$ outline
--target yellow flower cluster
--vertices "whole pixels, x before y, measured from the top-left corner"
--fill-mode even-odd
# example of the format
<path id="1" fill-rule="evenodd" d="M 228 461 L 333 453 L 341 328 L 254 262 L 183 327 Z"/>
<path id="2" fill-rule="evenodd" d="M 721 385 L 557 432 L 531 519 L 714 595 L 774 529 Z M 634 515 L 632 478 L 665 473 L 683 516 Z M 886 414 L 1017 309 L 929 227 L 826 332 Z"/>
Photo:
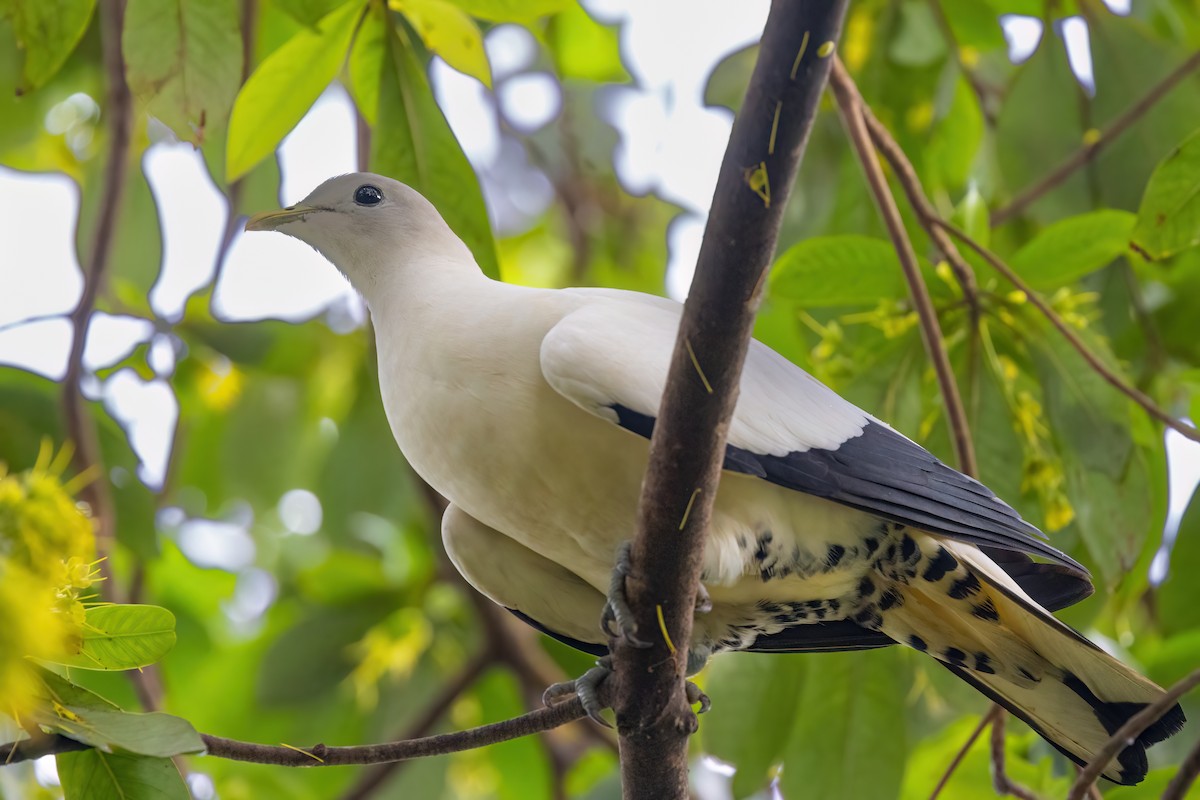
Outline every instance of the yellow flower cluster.
<path id="1" fill-rule="evenodd" d="M 13 475 L 0 463 L 0 710 L 20 713 L 29 707 L 37 684 L 29 666 L 28 658 L 52 660 L 69 652 L 80 634 L 84 616 L 83 598 L 97 578 L 93 560 L 95 543 L 92 522 L 71 497 L 70 486 L 64 486 L 61 477 L 70 453 L 64 450 L 53 459 L 49 443 L 45 443 L 33 469 Z"/>

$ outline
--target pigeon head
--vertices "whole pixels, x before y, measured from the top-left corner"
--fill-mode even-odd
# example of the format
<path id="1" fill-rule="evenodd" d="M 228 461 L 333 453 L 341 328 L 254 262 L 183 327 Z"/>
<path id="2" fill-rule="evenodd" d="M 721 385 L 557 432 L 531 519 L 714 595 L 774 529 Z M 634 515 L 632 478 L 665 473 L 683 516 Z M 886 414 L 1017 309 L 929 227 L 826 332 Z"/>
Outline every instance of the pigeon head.
<path id="1" fill-rule="evenodd" d="M 415 273 L 442 272 L 453 266 L 467 267 L 478 273 L 472 254 L 445 222 L 433 205 L 414 189 L 394 179 L 371 173 L 351 173 L 328 179 L 297 204 L 282 209 L 253 215 L 246 223 L 246 231 L 278 231 L 309 244 L 337 267 L 369 302 L 380 287 L 404 281 Z"/>

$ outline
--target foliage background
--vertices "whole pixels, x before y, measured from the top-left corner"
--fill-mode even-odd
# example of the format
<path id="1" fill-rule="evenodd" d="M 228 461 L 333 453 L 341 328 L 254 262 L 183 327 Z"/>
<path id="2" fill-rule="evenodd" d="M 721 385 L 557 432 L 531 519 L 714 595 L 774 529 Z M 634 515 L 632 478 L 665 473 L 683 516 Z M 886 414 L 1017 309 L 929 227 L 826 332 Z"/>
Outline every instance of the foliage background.
<path id="1" fill-rule="evenodd" d="M 433 725 L 444 730 L 505 718 L 535 704 L 546 678 L 582 672 L 589 660 L 486 612 L 445 568 L 430 502 L 395 449 L 380 407 L 369 331 L 347 303 L 296 321 L 231 321 L 214 302 L 215 274 L 174 314 L 149 302 L 164 258 L 162 197 L 150 192 L 142 157 L 171 136 L 196 144 L 229 208 L 224 237 L 232 244 L 242 216 L 279 204 L 278 145 L 331 81 L 341 81 L 358 106 L 358 162 L 412 183 L 435 201 L 489 271 L 511 281 L 543 285 L 596 284 L 664 293 L 668 259 L 687 261 L 677 226 L 697 224 L 670 191 L 622 176 L 615 165 L 644 143 L 612 126 L 605 93 L 632 80 L 621 55 L 636 43 L 567 0 L 241 0 L 125 0 L 123 50 L 132 132 L 111 260 L 94 309 L 152 330 L 128 352 L 88 361 L 81 382 L 114 503 L 116 544 L 108 554 L 118 593 L 171 609 L 178 642 L 152 673 L 162 707 L 208 732 L 252 741 L 354 743 L 400 737 L 465 669 L 481 672 Z M 1193 193 L 1174 212 L 1169 237 L 1139 213 L 1152 171 L 1182 143 L 1186 186 L 1200 186 L 1200 80 L 1193 73 L 1097 157 L 1015 217 L 993 226 L 988 216 L 1072 154 L 1200 47 L 1200 9 L 1190 0 L 1140 0 L 1123 16 L 1092 0 L 857 1 L 852 6 L 840 52 L 871 106 L 911 157 L 930 197 L 944 214 L 1007 258 L 1111 367 L 1174 413 L 1200 419 L 1200 208 Z M 1166 685 L 1200 664 L 1200 604 L 1190 576 L 1200 569 L 1200 502 L 1187 508 L 1166 570 L 1168 472 L 1162 430 L 1096 375 L 1023 299 L 974 259 L 985 311 L 976 334 L 946 267 L 910 218 L 971 418 L 983 480 L 1094 572 L 1098 596 L 1062 614 Z M 718 657 L 702 679 L 715 704 L 695 741 L 697 792 L 706 797 L 761 795 L 784 764 L 776 787 L 787 796 L 926 798 L 987 704 L 925 658 L 897 649 L 864 654 Z M 952 462 L 946 423 L 899 270 L 838 121 L 827 103 L 811 139 L 758 326 L 758 336 L 856 402 Z M 63 173 L 79 185 L 78 263 L 91 264 L 95 228 L 109 197 L 116 96 L 102 28 L 122 3 L 65 0 L 47 17 L 40 3 L 2 0 L 0 31 L 0 165 L 13 170 Z M 494 69 L 482 42 L 508 24 L 533 33 L 535 60 L 517 72 L 550 75 L 562 98 L 552 123 L 533 129 L 501 116 L 502 148 L 554 202 L 522 216 L 520 195 L 484 192 L 431 92 L 425 66 L 433 53 L 499 95 L 514 74 Z M 541 737 L 401 766 L 370 797 L 618 797 L 614 752 L 593 734 L 569 728 Z M 43 439 L 64 443 L 62 388 L 43 374 L 0 366 L 0 459 L 12 473 L 34 466 Z M 296 771 L 190 757 L 188 785 L 197 798 L 351 797 L 358 777 L 351 769 Z M 139 480 L 136 424 L 100 401 L 104 385 L 136 377 L 170 388 L 180 409 L 162 482 Z M 1074 774 L 1035 734 L 1013 722 L 1006 739 L 1010 775 L 1043 797 L 1062 797 Z M 705 100 L 735 109 L 753 63 L 752 49 L 729 56 L 706 80 Z M 1104 790 L 1109 798 L 1155 797 L 1196 736 L 1191 729 L 1152 752 L 1156 768 L 1143 788 Z M 975 747 L 948 786 L 946 797 L 991 797 L 985 748 Z M 1045 23 L 1034 54 L 1015 64 L 999 20 L 1010 14 Z M 140 706 L 129 681 L 118 673 L 72 671 L 72 678 L 130 710 Z M 1083 22 L 1088 30 L 1094 85 L 1081 85 L 1060 34 Z M 0 770 L 3 797 L 56 796 L 27 766 Z M 5 282 L 16 284 L 42 267 L 3 256 Z M 687 24 L 662 48 L 685 52 Z M 732 779 L 703 754 L 738 767 Z M 515 658 L 494 642 L 515 640 Z"/>

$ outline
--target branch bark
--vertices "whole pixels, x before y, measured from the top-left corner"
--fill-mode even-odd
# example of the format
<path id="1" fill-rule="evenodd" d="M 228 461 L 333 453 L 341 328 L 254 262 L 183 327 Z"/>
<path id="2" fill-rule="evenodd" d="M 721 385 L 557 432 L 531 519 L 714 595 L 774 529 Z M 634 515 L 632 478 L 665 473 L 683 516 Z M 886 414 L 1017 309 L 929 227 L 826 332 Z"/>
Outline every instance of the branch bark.
<path id="1" fill-rule="evenodd" d="M 848 136 L 855 150 L 902 267 L 919 320 L 925 346 L 936 373 L 952 435 L 960 471 L 970 475 L 978 474 L 974 450 L 966 413 L 948 355 L 936 312 L 920 271 L 916 256 L 894 198 L 881 168 L 867 128 L 865 106 L 852 79 L 838 61 L 833 68 L 830 85 L 838 104 Z"/>
<path id="2" fill-rule="evenodd" d="M 1106 126 L 1094 140 L 1090 141 L 1065 160 L 1057 167 L 1034 184 L 1019 192 L 1009 204 L 992 212 L 990 220 L 993 227 L 1001 225 L 1022 212 L 1041 197 L 1060 185 L 1078 169 L 1091 161 L 1105 148 L 1143 116 L 1189 74 L 1200 66 L 1200 52 L 1199 50 L 1149 90 L 1141 99 Z"/>
<path id="3" fill-rule="evenodd" d="M 626 586 L 638 627 L 654 645 L 640 650 L 620 641 L 613 642 L 624 797 L 631 799 L 679 800 L 688 796 L 687 743 L 697 724 L 684 695 L 684 674 L 706 534 L 723 460 L 727 430 L 737 399 L 740 376 L 765 275 L 774 252 L 780 222 L 827 76 L 847 4 L 846 0 L 776 0 L 772 4 L 757 63 L 725 153 L 689 299 L 685 305 L 651 447 L 639 508 L 638 530 L 633 546 L 633 569 Z"/>
<path id="4" fill-rule="evenodd" d="M 535 710 L 514 718 L 462 731 L 393 742 L 355 746 L 332 747 L 319 743 L 307 748 L 252 743 L 205 734 L 200 735 L 207 747 L 207 756 L 246 762 L 291 767 L 319 767 L 378 764 L 447 754 L 486 746 L 553 729 L 586 716 L 578 697 L 567 701 Z M 61 735 L 52 735 L 42 739 L 27 739 L 0 745 L 0 765 L 14 764 L 51 754 L 91 749 L 86 745 Z M 612 702 L 606 687 L 602 685 L 600 700 L 606 703 Z"/>

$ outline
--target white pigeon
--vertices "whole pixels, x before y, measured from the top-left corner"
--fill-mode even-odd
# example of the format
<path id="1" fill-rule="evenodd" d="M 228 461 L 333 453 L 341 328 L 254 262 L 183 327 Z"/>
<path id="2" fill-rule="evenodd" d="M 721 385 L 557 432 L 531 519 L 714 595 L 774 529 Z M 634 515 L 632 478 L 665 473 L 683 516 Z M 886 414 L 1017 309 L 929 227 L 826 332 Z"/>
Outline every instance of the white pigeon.
<path id="1" fill-rule="evenodd" d="M 608 638 L 599 625 L 621 546 L 633 535 L 642 477 L 682 307 L 669 299 L 607 289 L 540 290 L 497 282 L 483 275 L 470 251 L 419 192 L 386 177 L 360 172 L 330 179 L 293 207 L 254 216 L 246 230 L 276 230 L 308 243 L 332 262 L 364 297 L 374 322 L 383 402 L 395 439 L 414 470 L 449 501 L 442 528 L 446 552 L 477 590 L 552 636 L 591 653 L 606 653 Z M 1082 599 L 1092 591 L 1086 572 L 980 483 L 955 471 L 758 342 L 751 342 L 703 561 L 702 583 L 712 604 L 697 612 L 688 659 L 693 672 L 719 650 L 798 651 L 871 648 L 897 642 L 924 652 L 1026 722 L 1074 762 L 1085 764 L 1118 726 L 1164 691 L 1053 618 L 1048 611 Z M 1185 718 L 1177 705 L 1107 765 L 1103 775 L 1119 783 L 1137 783 L 1147 772 L 1145 748 L 1180 730 Z"/>

